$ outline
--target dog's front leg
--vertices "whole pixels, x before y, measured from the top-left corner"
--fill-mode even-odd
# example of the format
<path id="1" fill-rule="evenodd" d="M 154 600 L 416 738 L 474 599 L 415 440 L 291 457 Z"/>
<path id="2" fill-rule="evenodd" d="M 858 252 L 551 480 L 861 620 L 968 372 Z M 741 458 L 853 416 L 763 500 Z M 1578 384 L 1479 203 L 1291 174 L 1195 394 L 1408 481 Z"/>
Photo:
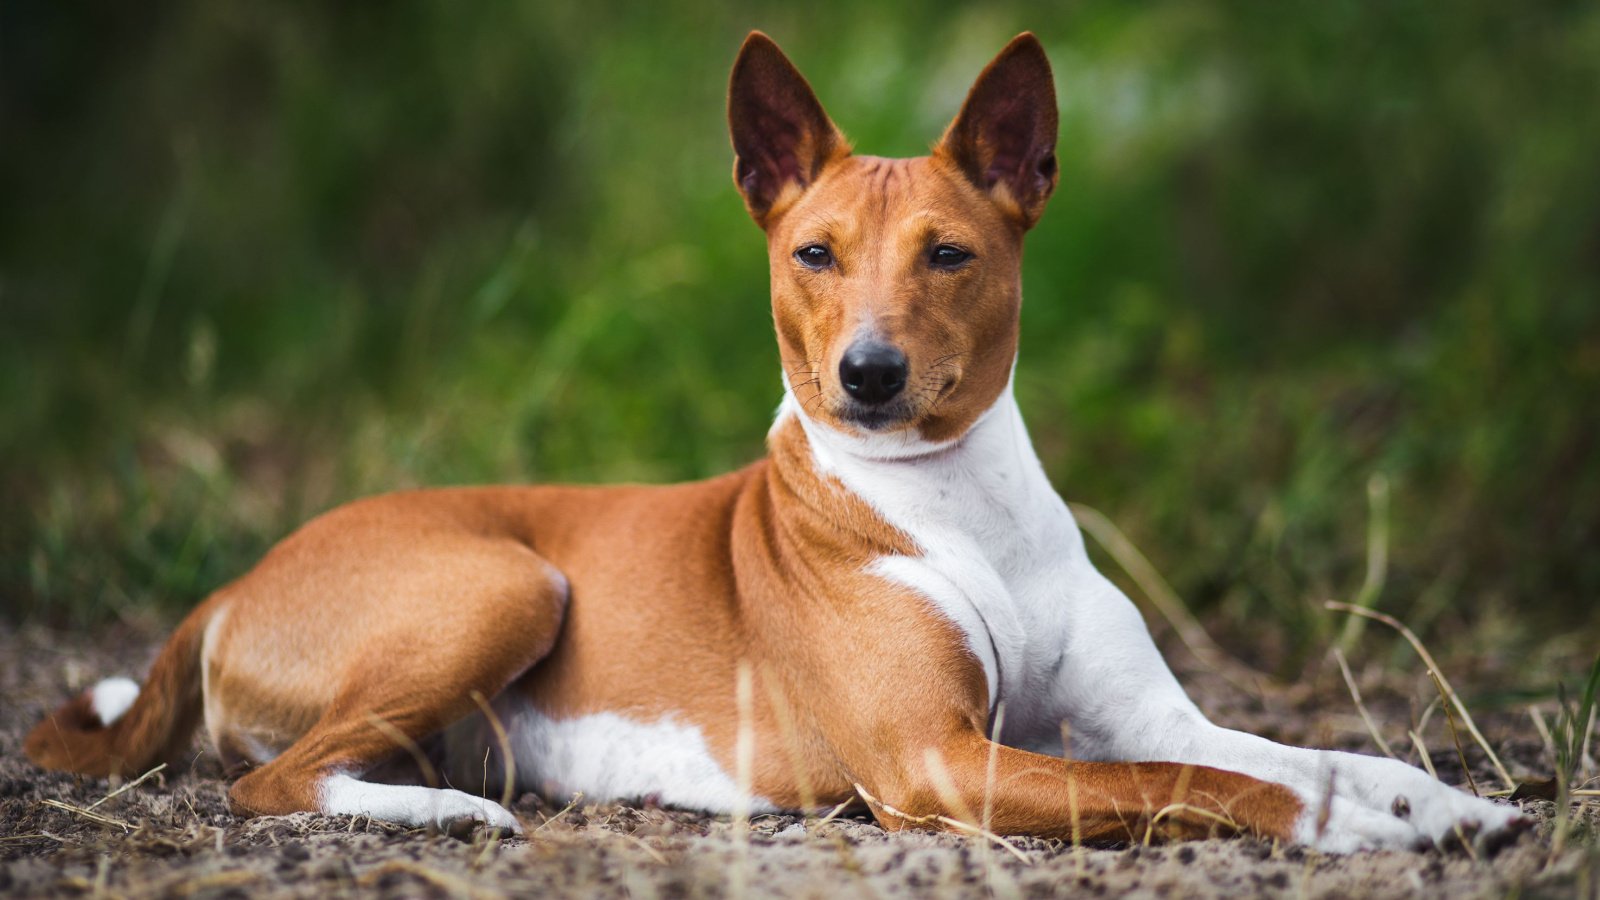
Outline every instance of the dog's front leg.
<path id="1" fill-rule="evenodd" d="M 1208 767 L 1164 762 L 1103 762 L 1069 761 L 1000 745 L 986 739 L 974 726 L 936 734 L 922 733 L 898 745 L 908 751 L 874 767 L 873 787 L 857 784 L 857 789 L 882 825 L 891 830 L 917 826 L 969 832 L 977 827 L 998 834 L 1021 834 L 1089 842 L 1200 838 L 1246 833 L 1269 839 L 1291 840 L 1303 810 L 1303 802 L 1289 789 L 1240 774 Z"/>
<path id="2" fill-rule="evenodd" d="M 1211 723 L 1191 701 L 1167 667 L 1133 604 L 1113 585 L 1085 564 L 1064 581 L 1072 586 L 1064 608 L 1066 641 L 1053 690 L 1057 717 L 1069 725 L 1074 753 L 1092 759 L 1162 760 L 1216 767 L 1289 786 L 1307 806 L 1295 832 L 1297 840 L 1333 851 L 1442 841 L 1454 833 L 1494 835 L 1513 827 L 1522 819 L 1517 811 L 1449 788 L 1420 770 L 1394 760 L 1348 753 L 1291 747 Z"/>

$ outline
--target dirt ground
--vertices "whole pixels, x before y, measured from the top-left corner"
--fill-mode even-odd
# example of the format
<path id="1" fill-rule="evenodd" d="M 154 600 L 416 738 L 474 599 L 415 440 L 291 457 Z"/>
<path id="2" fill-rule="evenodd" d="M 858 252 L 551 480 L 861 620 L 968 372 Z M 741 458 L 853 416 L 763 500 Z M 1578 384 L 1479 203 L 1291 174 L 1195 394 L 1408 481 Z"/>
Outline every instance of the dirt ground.
<path id="1" fill-rule="evenodd" d="M 195 744 L 195 762 L 184 771 L 164 772 L 112 797 L 116 784 L 39 771 L 20 755 L 21 737 L 42 712 L 76 688 L 107 675 L 139 673 L 151 657 L 159 636 L 125 627 L 94 638 L 0 625 L 0 872 L 0 896 L 504 896 L 528 894 L 581 897 L 776 896 L 795 897 L 1132 895 L 1229 898 L 1292 895 L 1314 897 L 1595 897 L 1600 889 L 1600 855 L 1593 843 L 1600 815 L 1587 809 L 1589 845 L 1551 853 L 1552 804 L 1528 800 L 1523 806 L 1540 828 L 1493 856 L 1457 851 L 1386 852 L 1335 858 L 1249 840 L 1215 840 L 1174 845 L 1088 848 L 1052 841 L 1016 839 L 1015 854 L 981 839 L 928 833 L 887 834 L 866 818 L 759 817 L 748 826 L 681 811 L 523 796 L 513 808 L 529 826 L 526 840 L 463 841 L 359 818 L 300 815 L 245 820 L 229 815 L 217 761 Z M 1336 670 L 1305 691 L 1240 692 L 1201 672 L 1185 677 L 1202 706 L 1221 722 L 1287 741 L 1374 752 Z M 1517 778 L 1550 774 L 1543 746 L 1521 710 L 1479 714 L 1480 723 Z M 1361 685 L 1382 730 L 1394 741 L 1426 703 L 1425 684 L 1407 675 Z M 1428 747 L 1445 781 L 1463 782 L 1463 770 L 1443 725 L 1428 726 Z M 1469 747 L 1466 759 L 1480 785 L 1495 780 L 1481 753 Z M 1403 757 L 1411 746 L 1403 738 L 1394 747 Z"/>

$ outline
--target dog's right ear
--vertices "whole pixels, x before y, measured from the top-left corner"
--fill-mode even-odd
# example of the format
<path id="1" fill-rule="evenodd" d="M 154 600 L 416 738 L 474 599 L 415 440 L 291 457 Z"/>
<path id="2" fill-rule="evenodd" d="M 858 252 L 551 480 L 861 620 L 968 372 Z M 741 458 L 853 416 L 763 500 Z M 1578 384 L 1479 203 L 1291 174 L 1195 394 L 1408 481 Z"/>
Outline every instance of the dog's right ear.
<path id="1" fill-rule="evenodd" d="M 849 154 L 848 143 L 828 117 L 806 80 L 770 38 L 755 30 L 746 39 L 735 62 L 730 79 L 728 103 L 729 126 L 735 155 L 734 179 L 755 222 L 764 227 L 815 180 L 827 163 Z"/>

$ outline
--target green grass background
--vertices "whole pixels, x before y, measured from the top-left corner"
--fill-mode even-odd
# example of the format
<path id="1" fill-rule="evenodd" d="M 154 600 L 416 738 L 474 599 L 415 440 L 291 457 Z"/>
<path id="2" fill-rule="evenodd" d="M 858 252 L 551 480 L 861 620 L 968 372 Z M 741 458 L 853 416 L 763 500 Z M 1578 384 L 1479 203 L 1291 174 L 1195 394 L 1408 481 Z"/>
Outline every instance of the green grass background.
<path id="1" fill-rule="evenodd" d="M 1107 511 L 1235 649 L 1288 665 L 1319 650 L 1341 624 L 1319 602 L 1353 597 L 1364 575 L 1370 479 L 1391 484 L 1390 573 L 1379 603 L 1431 637 L 1512 648 L 1518 635 L 1565 641 L 1586 657 L 1600 637 L 1600 143 L 1600 7 L 1594 4 L 1327 0 L 1037 3 L 574 3 L 12 2 L 0 9 L 0 594 L 5 617 L 84 625 L 153 610 L 172 615 L 241 570 L 302 519 L 347 497 L 413 485 L 536 480 L 674 480 L 713 475 L 756 457 L 779 391 L 762 240 L 732 188 L 723 106 L 726 72 L 748 28 L 771 32 L 807 74 L 835 119 L 864 153 L 916 155 L 940 132 L 979 69 L 1018 30 L 1036 30 L 1054 62 L 1061 104 L 1061 187 L 1028 246 L 1019 395 L 1047 470 L 1065 495 Z"/>

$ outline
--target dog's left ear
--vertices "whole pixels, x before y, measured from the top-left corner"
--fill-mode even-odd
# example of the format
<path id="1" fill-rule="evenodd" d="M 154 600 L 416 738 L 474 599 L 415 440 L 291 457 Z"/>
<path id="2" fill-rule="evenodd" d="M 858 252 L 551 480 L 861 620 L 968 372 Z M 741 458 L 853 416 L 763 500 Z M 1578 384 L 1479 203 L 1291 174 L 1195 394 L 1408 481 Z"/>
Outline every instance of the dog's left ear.
<path id="1" fill-rule="evenodd" d="M 955 163 L 976 186 L 990 194 L 997 203 L 1026 229 L 1035 225 L 1059 179 L 1054 151 L 1059 126 L 1052 72 L 1043 48 L 1033 33 L 1024 33 L 1013 39 L 979 75 L 960 112 L 943 136 L 935 152 Z"/>
<path id="2" fill-rule="evenodd" d="M 735 153 L 734 178 L 752 217 L 763 227 L 819 176 L 826 163 L 849 154 L 849 145 L 828 116 L 805 79 L 774 42 L 759 30 L 750 33 L 740 50 L 729 81 L 728 112 L 730 132 Z"/>

